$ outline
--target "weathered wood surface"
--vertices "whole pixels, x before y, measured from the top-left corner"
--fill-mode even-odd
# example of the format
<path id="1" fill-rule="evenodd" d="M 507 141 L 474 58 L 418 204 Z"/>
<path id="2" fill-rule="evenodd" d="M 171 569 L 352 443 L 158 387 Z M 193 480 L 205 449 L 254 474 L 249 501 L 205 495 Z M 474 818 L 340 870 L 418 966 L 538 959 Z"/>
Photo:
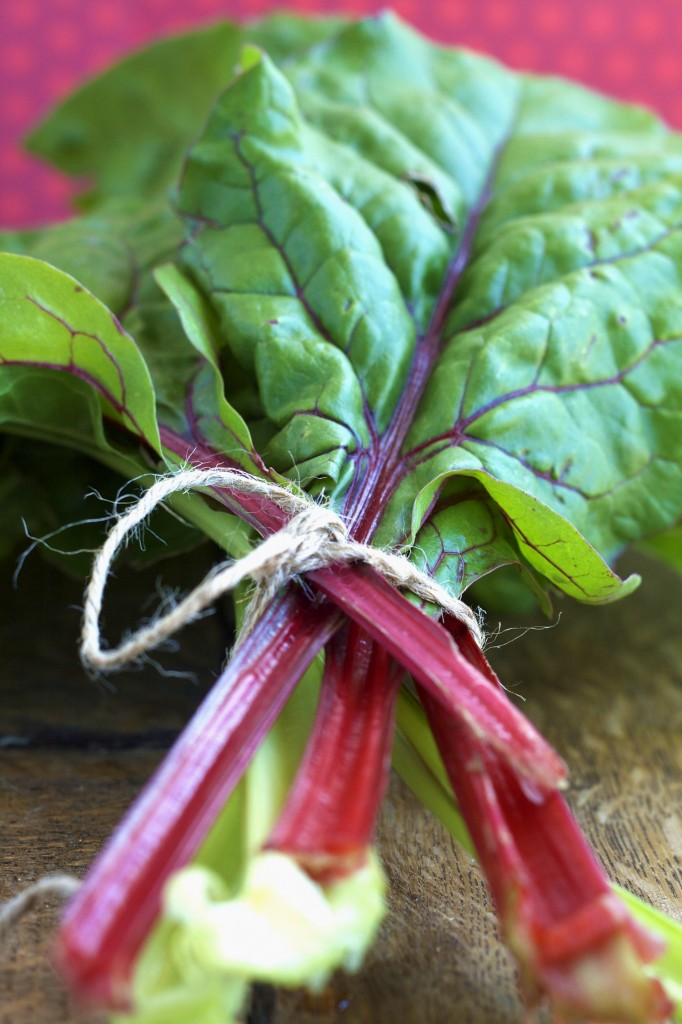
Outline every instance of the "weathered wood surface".
<path id="1" fill-rule="evenodd" d="M 0 900 L 45 873 L 57 870 L 81 873 L 157 762 L 171 736 L 187 718 L 220 662 L 225 639 L 215 618 L 205 620 L 187 634 L 184 659 L 198 669 L 202 683 L 160 677 L 152 670 L 116 680 L 116 693 L 94 683 L 80 672 L 74 654 L 79 592 L 35 563 L 14 593 L 3 583 L 0 663 L 2 676 L 0 714 Z M 560 622 L 553 628 L 520 636 L 505 632 L 490 657 L 503 678 L 572 767 L 570 801 L 613 878 L 674 915 L 682 917 L 682 640 L 679 634 L 682 581 L 647 562 L 643 587 L 634 597 L 605 609 L 587 609 L 564 602 Z M 521 1024 L 511 962 L 496 938 L 494 920 L 479 872 L 396 779 L 382 816 L 379 840 L 391 883 L 391 910 L 380 940 L 359 977 L 339 977 L 322 995 L 262 993 L 252 1014 L 254 1024 L 325 1024 L 336 1020 L 356 1024 Z M 94 1020 L 71 1006 L 49 964 L 46 949 L 58 909 L 48 905 L 22 922 L 0 965 L 0 1023 L 5 1024 L 82 1024 Z M 109 623 L 110 635 L 131 619 L 128 599 Z M 154 578 L 152 573 L 140 586 L 141 594 Z"/>

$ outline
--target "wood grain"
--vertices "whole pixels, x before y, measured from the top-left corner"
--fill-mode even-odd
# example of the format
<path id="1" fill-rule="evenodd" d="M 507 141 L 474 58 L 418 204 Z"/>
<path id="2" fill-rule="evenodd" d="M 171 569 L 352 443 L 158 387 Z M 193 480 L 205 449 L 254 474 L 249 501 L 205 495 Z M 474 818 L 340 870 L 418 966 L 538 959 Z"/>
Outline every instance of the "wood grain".
<path id="1" fill-rule="evenodd" d="M 613 878 L 678 918 L 682 916 L 682 643 L 678 630 L 682 581 L 648 562 L 642 566 L 646 584 L 631 599 L 603 609 L 589 609 L 566 603 L 554 628 L 518 635 L 521 622 L 509 623 L 490 656 L 503 679 L 571 766 L 569 797 L 582 824 Z M 161 756 L 165 745 L 191 712 L 219 666 L 226 638 L 217 619 L 206 619 L 183 639 L 184 667 L 195 666 L 202 683 L 164 678 L 150 670 L 117 680 L 115 692 L 96 686 L 80 672 L 74 655 L 79 589 L 35 564 L 18 594 L 5 590 L 3 606 L 9 609 L 0 628 L 0 663 L 3 667 L 0 748 L 1 900 L 49 870 L 82 872 Z M 396 778 L 383 810 L 378 839 L 391 884 L 390 911 L 378 942 L 362 972 L 355 977 L 337 976 L 323 994 L 258 992 L 252 1010 L 252 1024 L 387 1024 L 398 1020 L 406 1024 L 520 1024 L 524 1017 L 516 995 L 512 962 L 496 936 L 494 917 L 479 871 Z M 8 1024 L 82 1024 L 96 1019 L 73 1008 L 49 965 L 47 949 L 58 908 L 48 906 L 23 921 L 0 967 L 0 1023 Z M 130 619 L 128 596 L 107 624 L 113 630 Z M 148 575 L 135 585 L 143 595 L 154 579 Z M 185 569 L 193 576 L 197 568 L 192 558 Z"/>

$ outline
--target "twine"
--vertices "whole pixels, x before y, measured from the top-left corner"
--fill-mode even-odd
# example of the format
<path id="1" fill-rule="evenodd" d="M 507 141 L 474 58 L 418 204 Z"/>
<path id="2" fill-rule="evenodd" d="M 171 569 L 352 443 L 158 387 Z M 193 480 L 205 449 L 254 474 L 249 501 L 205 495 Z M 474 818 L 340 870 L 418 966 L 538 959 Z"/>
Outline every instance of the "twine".
<path id="1" fill-rule="evenodd" d="M 193 469 L 162 477 L 144 493 L 136 504 L 116 520 L 103 546 L 96 554 L 85 596 L 80 652 L 83 663 L 95 670 L 115 670 L 139 659 L 197 617 L 220 597 L 248 578 L 257 583 L 243 630 L 248 631 L 281 587 L 296 576 L 339 562 L 360 562 L 371 566 L 391 583 L 439 607 L 466 625 L 478 644 L 483 647 L 483 635 L 474 611 L 413 565 L 406 557 L 350 540 L 343 520 L 329 508 L 277 485 L 239 471 Z M 102 649 L 99 623 L 105 587 L 116 553 L 158 505 L 174 493 L 217 485 L 245 495 L 260 496 L 277 504 L 291 518 L 288 524 L 237 561 L 218 566 L 174 608 L 140 629 L 114 649 Z M 67 899 L 81 887 L 80 879 L 67 875 L 45 876 L 0 907 L 0 945 L 14 931 L 19 922 L 46 898 Z"/>
<path id="2" fill-rule="evenodd" d="M 58 874 L 43 877 L 11 899 L 0 906 L 0 944 L 4 943 L 16 928 L 20 921 L 32 911 L 43 900 L 55 898 L 63 901 L 73 895 L 81 886 L 81 881 L 73 876 Z"/>
<path id="3" fill-rule="evenodd" d="M 237 471 L 213 469 L 190 469 L 162 477 L 148 489 L 131 509 L 117 519 L 104 544 L 96 555 L 85 595 L 80 654 L 85 665 L 94 670 L 115 670 L 138 660 L 197 617 L 223 594 L 234 589 L 245 579 L 254 580 L 256 587 L 244 627 L 245 632 L 257 621 L 265 607 L 282 587 L 295 576 L 336 563 L 360 562 L 372 566 L 390 583 L 434 604 L 466 625 L 479 645 L 483 647 L 483 636 L 478 620 L 470 608 L 417 568 L 406 557 L 350 540 L 343 520 L 329 508 L 268 481 Z M 287 525 L 265 540 L 240 560 L 219 565 L 196 587 L 169 611 L 139 629 L 114 649 L 102 649 L 99 623 L 105 587 L 116 554 L 129 537 L 160 503 L 175 493 L 203 487 L 224 487 L 241 494 L 260 496 L 276 504 L 291 517 Z"/>

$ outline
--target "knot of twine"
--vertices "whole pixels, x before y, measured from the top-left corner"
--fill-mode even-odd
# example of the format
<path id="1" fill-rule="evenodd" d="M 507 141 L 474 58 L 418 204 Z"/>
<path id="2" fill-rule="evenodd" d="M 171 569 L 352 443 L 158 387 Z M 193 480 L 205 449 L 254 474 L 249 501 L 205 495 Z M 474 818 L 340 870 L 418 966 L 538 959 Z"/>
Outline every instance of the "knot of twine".
<path id="1" fill-rule="evenodd" d="M 351 540 L 344 521 L 329 508 L 277 485 L 239 471 L 215 469 L 191 469 L 162 477 L 148 489 L 133 507 L 117 519 L 104 544 L 96 555 L 85 595 L 80 650 L 82 660 L 88 667 L 98 670 L 114 670 L 136 661 L 197 617 L 220 597 L 248 578 L 256 582 L 256 591 L 250 605 L 243 632 L 248 631 L 277 592 L 293 577 L 340 562 L 361 562 L 373 567 L 390 583 L 438 606 L 468 627 L 479 646 L 484 646 L 481 628 L 473 611 L 409 561 L 406 557 Z M 238 560 L 221 564 L 209 573 L 202 582 L 167 612 L 141 628 L 114 649 L 102 649 L 99 624 L 104 591 L 114 558 L 131 533 L 147 518 L 155 507 L 174 493 L 201 487 L 221 487 L 246 495 L 258 495 L 275 503 L 292 518 L 285 526 Z"/>

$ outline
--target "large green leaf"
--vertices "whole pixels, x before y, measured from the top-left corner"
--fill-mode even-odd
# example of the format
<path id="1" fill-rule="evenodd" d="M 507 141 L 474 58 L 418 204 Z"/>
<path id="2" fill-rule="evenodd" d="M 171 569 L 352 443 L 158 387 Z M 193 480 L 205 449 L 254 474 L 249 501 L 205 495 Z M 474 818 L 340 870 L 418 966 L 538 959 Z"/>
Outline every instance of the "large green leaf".
<path id="1" fill-rule="evenodd" d="M 513 75 L 481 57 L 433 46 L 388 15 L 336 33 L 279 70 L 252 50 L 242 55 L 242 73 L 221 97 L 185 166 L 179 204 L 190 223 L 190 242 L 183 249 L 179 270 L 211 307 L 222 343 L 257 382 L 262 409 L 276 430 L 263 453 L 272 464 L 311 487 L 320 485 L 383 546 L 415 546 L 415 558 L 456 591 L 504 563 L 524 565 L 575 597 L 601 603 L 627 591 L 607 564 L 623 547 L 680 519 L 681 348 L 680 142 L 651 115 L 560 81 Z"/>
<path id="2" fill-rule="evenodd" d="M 42 336 L 27 318 L 23 304 L 5 318 L 0 349 L 6 362 L 0 372 L 0 423 L 4 430 L 46 440 L 94 456 L 120 474 L 108 487 L 114 494 L 122 475 L 128 479 L 149 471 L 151 464 L 128 434 L 141 435 L 133 407 L 111 408 L 111 388 L 118 383 L 121 397 L 144 379 L 155 421 L 146 416 L 147 442 L 160 451 L 156 419 L 177 432 L 190 445 L 202 445 L 229 456 L 253 473 L 263 470 L 243 420 L 225 401 L 220 373 L 204 351 L 188 345 L 183 326 L 188 317 L 177 311 L 154 280 L 154 267 L 173 253 L 181 239 L 176 218 L 159 204 L 148 206 L 128 202 L 110 205 L 94 214 L 45 230 L 5 236 L 3 240 L 16 251 L 52 256 L 55 264 L 79 274 L 80 282 L 65 280 L 52 268 L 28 258 L 0 261 L 0 278 L 8 295 L 25 286 L 27 298 L 49 295 L 49 303 L 41 302 L 75 337 L 99 343 L 108 361 L 93 372 L 91 352 L 78 343 L 66 359 L 64 347 L 43 323 Z M 174 500 L 175 508 L 234 555 L 244 554 L 249 545 L 249 529 L 234 517 L 212 513 L 199 498 L 179 494 Z M 40 508 L 29 514 L 31 487 L 24 474 L 11 473 L 4 482 L 13 507 L 23 500 L 32 533 L 45 533 L 56 525 L 47 513 L 57 503 L 44 495 Z M 85 510 L 59 496 L 83 496 L 85 479 L 95 482 L 91 465 L 71 460 L 67 479 L 58 481 L 57 496 L 71 523 L 84 518 Z M 72 319 L 71 294 L 83 294 L 83 282 L 111 307 L 108 312 L 89 295 L 91 304 Z M 23 530 L 19 515 L 6 518 L 6 545 L 13 546 Z M 87 309 L 104 321 L 109 333 L 97 334 L 94 318 L 89 333 L 78 330 Z M 172 551 L 188 546 L 190 534 L 186 529 L 171 537 L 166 529 L 164 542 Z M 12 334 L 20 359 L 11 358 Z M 78 545 L 73 528 L 67 540 Z M 111 432 L 113 421 L 126 430 Z M 123 328 L 113 313 L 121 315 Z M 189 337 L 198 336 L 189 326 Z M 125 332 L 134 333 L 135 344 Z"/>
<path id="3" fill-rule="evenodd" d="M 82 222 L 38 235 L 8 237 L 8 244 L 38 256 L 51 252 L 121 315 L 150 368 L 161 422 L 187 441 L 218 452 L 256 473 L 268 465 L 314 491 L 324 489 L 355 525 L 357 534 L 389 547 L 412 548 L 414 559 L 457 592 L 501 565 L 517 565 L 534 586 L 538 575 L 582 600 L 603 601 L 626 591 L 607 564 L 627 545 L 672 527 L 680 518 L 680 387 L 682 144 L 655 117 L 558 80 L 516 75 L 477 55 L 433 45 L 390 15 L 354 24 L 278 17 L 242 29 L 227 23 L 152 47 L 81 90 L 42 128 L 42 151 L 68 170 L 93 176 L 98 198 L 136 194 L 134 213 L 107 205 Z M 176 221 L 160 207 L 146 209 L 139 200 L 167 189 L 190 139 L 198 135 L 215 93 L 229 82 L 185 163 L 178 195 L 189 236 L 179 250 Z M 202 66 L 167 118 L 165 111 L 175 75 Z M 116 129 L 135 96 L 143 137 Z M 135 257 L 134 288 L 123 267 L 126 235 Z M 95 407 L 72 432 L 103 429 Z M 243 41 L 271 47 L 273 60 Z M 54 394 L 82 384 L 50 384 Z M 103 252 L 99 264 L 89 258 L 95 243 Z M 86 141 L 70 150 L 69 135 Z M 78 400 L 93 403 L 85 387 Z"/>
<path id="4" fill-rule="evenodd" d="M 0 423 L 7 431 L 56 441 L 133 476 L 157 458 L 235 463 L 254 473 L 288 474 L 314 494 L 324 489 L 357 538 L 406 551 L 455 594 L 502 567 L 512 567 L 536 592 L 545 584 L 585 601 L 602 602 L 627 593 L 638 580 L 621 581 L 609 566 L 623 547 L 663 531 L 662 551 L 677 558 L 681 507 L 682 145 L 654 116 L 556 80 L 517 75 L 473 54 L 433 45 L 389 15 L 348 26 L 335 21 L 276 18 L 244 30 L 226 22 L 132 57 L 66 102 L 32 138 L 32 150 L 92 182 L 88 218 L 41 232 L 7 234 L 3 244 L 22 255 L 0 257 Z M 235 555 L 244 553 L 250 540 L 246 526 L 193 496 L 179 495 L 176 507 Z M 437 807 L 456 824 L 448 794 L 428 765 L 429 750 L 415 740 L 400 751 L 427 796 L 436 778 Z M 8 511 L 16 507 L 17 468 L 7 459 L 1 487 Z"/>
<path id="5" fill-rule="evenodd" d="M 208 288 L 221 330 L 242 365 L 257 376 L 264 412 L 282 429 L 269 456 L 290 452 L 300 478 L 320 475 L 324 466 L 331 478 L 350 452 L 368 443 L 375 422 L 385 429 L 405 382 L 416 334 L 394 275 L 385 264 L 379 242 L 362 217 L 319 173 L 307 148 L 291 88 L 267 58 L 258 61 L 223 98 L 213 113 L 207 135 L 195 148 L 185 170 L 181 198 L 184 210 L 207 225 L 183 253 L 183 266 L 188 275 Z"/>

